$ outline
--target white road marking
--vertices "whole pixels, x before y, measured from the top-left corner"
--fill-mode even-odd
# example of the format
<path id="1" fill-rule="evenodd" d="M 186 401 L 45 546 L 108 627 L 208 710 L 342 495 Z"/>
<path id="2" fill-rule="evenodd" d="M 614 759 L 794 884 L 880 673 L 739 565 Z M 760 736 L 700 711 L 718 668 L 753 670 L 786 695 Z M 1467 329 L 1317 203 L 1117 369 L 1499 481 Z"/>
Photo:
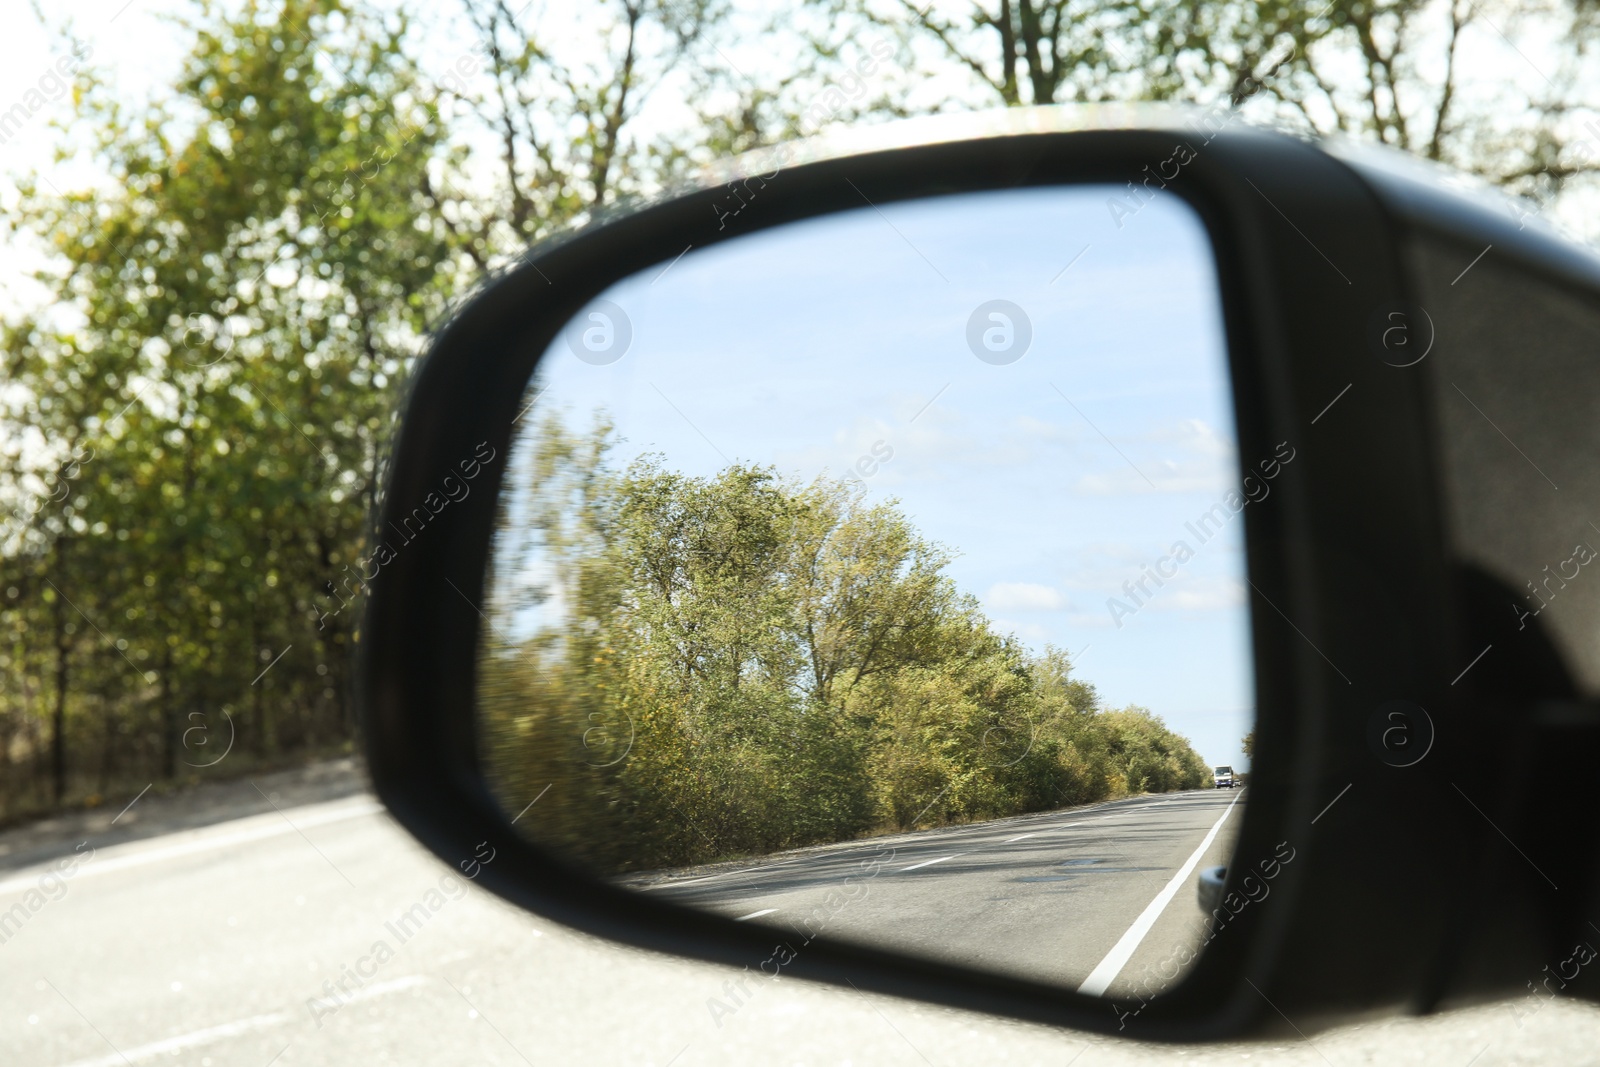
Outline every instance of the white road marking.
<path id="1" fill-rule="evenodd" d="M 739 917 L 734 920 L 741 922 L 757 918 L 773 913 L 778 910 L 774 908 L 767 908 Z"/>
<path id="2" fill-rule="evenodd" d="M 117 1053 L 76 1061 L 67 1067 L 123 1067 L 132 1062 L 214 1043 L 245 1034 L 291 1022 L 295 1014 L 288 1012 L 277 1012 L 234 1021 L 124 1050 Z M 423 985 L 428 980 L 423 975 L 409 975 L 368 986 L 338 1000 L 340 1006 L 371 999 Z"/>
<path id="3" fill-rule="evenodd" d="M 386 810 L 383 804 L 367 796 L 353 803 L 345 800 L 290 809 L 296 813 L 296 823 L 290 824 L 277 812 L 233 820 L 208 827 L 100 849 L 87 858 L 75 853 L 82 862 L 69 876 L 72 882 L 89 876 L 110 873 L 296 832 L 304 829 L 379 813 Z M 0 882 L 0 894 L 36 888 L 40 878 L 56 866 L 52 863 L 37 866 Z M 173 837 L 182 838 L 175 843 L 159 844 Z"/>
<path id="4" fill-rule="evenodd" d="M 1037 835 L 1034 833 L 1026 833 L 1007 839 L 1006 843 L 1010 843 L 1028 838 Z"/>
<path id="5" fill-rule="evenodd" d="M 843 848 L 825 847 L 820 851 L 750 867 L 737 868 L 679 880 L 669 880 L 630 888 L 639 892 L 677 889 L 733 876 L 765 872 L 817 860 L 825 861 L 886 848 L 895 849 L 901 845 L 924 844 L 934 841 L 948 843 L 957 838 L 994 832 L 993 822 L 904 833 L 887 837 L 867 839 L 856 843 L 840 842 Z M 1075 828 L 1105 819 L 1131 814 L 1169 802 L 1170 796 L 1152 803 L 1149 794 L 1096 803 L 1085 809 L 1116 808 L 1104 814 L 1080 819 L 1076 822 L 1044 827 L 1038 833 Z M 1059 817 L 1059 812 L 1042 812 L 1008 818 L 999 822 L 1028 821 Z M 1191 791 L 1180 795 L 1202 792 Z"/>
<path id="6" fill-rule="evenodd" d="M 636 891 L 642 892 L 663 889 L 671 889 L 698 884 L 726 877 L 770 870 L 803 862 L 815 858 L 826 858 L 862 850 L 860 849 L 848 849 L 838 853 L 828 853 L 817 856 L 801 856 L 752 867 L 732 869 L 711 874 L 687 879 L 661 882 L 649 885 L 634 887 Z"/>
<path id="7" fill-rule="evenodd" d="M 918 869 L 951 859 L 955 858 L 954 854 L 928 860 L 911 865 L 902 869 L 902 871 L 910 871 Z"/>
<path id="8" fill-rule="evenodd" d="M 1080 992 L 1095 996 L 1101 996 L 1126 964 L 1165 908 L 1183 885 L 1215 838 L 1241 795 L 1237 793 L 1194 851 L 1168 883 L 1143 911 L 1110 951 L 1078 988 Z"/>
<path id="9" fill-rule="evenodd" d="M 73 1062 L 67 1067 L 122 1067 L 135 1061 L 209 1044 L 288 1022 L 291 1017 L 289 1013 L 281 1012 L 247 1018 L 113 1053 Z"/>
<path id="10" fill-rule="evenodd" d="M 426 976 L 413 974 L 367 986 L 339 1000 L 341 1006 L 356 1002 L 368 1000 L 396 992 L 402 991 L 426 984 L 427 980 Z"/>

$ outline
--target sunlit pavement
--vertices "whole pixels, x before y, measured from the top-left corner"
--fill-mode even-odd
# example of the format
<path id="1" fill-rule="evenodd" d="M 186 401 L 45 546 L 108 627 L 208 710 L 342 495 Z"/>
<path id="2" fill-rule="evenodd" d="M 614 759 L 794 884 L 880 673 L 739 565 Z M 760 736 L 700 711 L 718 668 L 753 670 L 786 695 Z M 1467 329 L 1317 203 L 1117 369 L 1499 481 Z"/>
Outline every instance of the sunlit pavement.
<path id="1" fill-rule="evenodd" d="M 815 937 L 849 939 L 1077 989 L 1087 983 L 1093 992 L 1151 995 L 1170 984 L 1203 936 L 1196 892 L 1200 867 L 1228 862 L 1242 815 L 1242 791 L 1201 790 L 1129 798 L 1100 804 L 878 838 L 775 856 L 649 883 L 644 892 L 774 928 L 787 943 L 801 946 Z"/>
<path id="2" fill-rule="evenodd" d="M 0 915 L 12 916 L 0 948 L 0 1062 L 10 1065 L 267 1064 L 746 1064 L 1236 1064 L 1579 1064 L 1600 1062 L 1600 1009 L 1564 1002 L 1503 1004 L 1442 1017 L 1371 1024 L 1313 1036 L 1311 1042 L 1176 1048 L 1126 1043 L 779 979 L 736 989 L 733 970 L 654 956 L 588 939 L 515 911 L 425 853 L 364 794 L 358 793 L 128 842 L 82 846 L 64 834 L 51 864 L 0 869 Z M 0 836 L 0 856 L 18 854 L 15 832 Z M 204 790 L 188 800 L 192 810 L 206 810 Z M 41 847 L 35 830 L 28 856 Z"/>

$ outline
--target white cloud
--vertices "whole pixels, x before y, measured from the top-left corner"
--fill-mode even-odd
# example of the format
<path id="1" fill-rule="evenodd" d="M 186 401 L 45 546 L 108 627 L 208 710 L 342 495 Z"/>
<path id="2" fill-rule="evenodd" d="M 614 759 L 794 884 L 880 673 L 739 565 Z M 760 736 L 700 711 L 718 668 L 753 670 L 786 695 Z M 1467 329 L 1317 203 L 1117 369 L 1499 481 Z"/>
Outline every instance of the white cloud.
<path id="1" fill-rule="evenodd" d="M 1057 610 L 1066 607 L 1066 598 L 1057 590 L 1048 586 L 1032 583 L 1001 582 L 991 586 L 984 601 L 992 610 L 1007 611 Z"/>
<path id="2" fill-rule="evenodd" d="M 995 630 L 1001 633 L 1009 634 L 1022 640 L 1042 644 L 1049 640 L 1052 635 L 1050 631 L 1038 623 L 1001 619 L 995 619 L 991 621 Z"/>
<path id="3" fill-rule="evenodd" d="M 1234 445 L 1202 419 L 1186 418 L 1155 428 L 1146 434 L 1124 437 L 1121 447 L 1129 457 L 1126 461 L 1097 472 L 1083 474 L 1075 483 L 1075 491 L 1081 495 L 1097 496 L 1163 493 L 1223 492 L 1233 486 L 1235 455 Z M 1159 449 L 1161 454 L 1152 455 L 1152 448 Z"/>
<path id="4" fill-rule="evenodd" d="M 1231 439 L 1225 437 L 1202 419 L 1191 418 L 1180 420 L 1176 435 L 1185 449 L 1194 454 L 1214 460 L 1228 469 L 1232 464 L 1235 453 L 1235 447 Z"/>
<path id="5" fill-rule="evenodd" d="M 1193 576 L 1152 598 L 1150 605 L 1154 610 L 1193 611 L 1205 611 L 1236 607 L 1245 604 L 1244 587 L 1242 582 L 1234 578 L 1203 576 Z"/>

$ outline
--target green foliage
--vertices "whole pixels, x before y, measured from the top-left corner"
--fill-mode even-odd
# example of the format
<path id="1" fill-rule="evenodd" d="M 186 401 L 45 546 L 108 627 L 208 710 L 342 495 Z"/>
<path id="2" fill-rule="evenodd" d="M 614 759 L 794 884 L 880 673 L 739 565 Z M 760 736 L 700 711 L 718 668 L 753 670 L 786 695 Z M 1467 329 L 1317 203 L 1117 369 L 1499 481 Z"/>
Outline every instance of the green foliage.
<path id="1" fill-rule="evenodd" d="M 1245 117 L 1315 136 L 1344 135 L 1378 142 L 1473 172 L 1547 208 L 1565 198 L 1564 221 L 1593 241 L 1598 235 L 1583 199 L 1600 186 L 1600 142 L 1588 77 L 1600 28 L 1600 7 L 1591 0 L 1507 0 L 1494 6 L 1462 0 L 1276 0 L 1269 2 L 1170 0 L 968 0 L 959 4 L 915 3 L 911 0 L 807 0 L 824 19 L 810 35 L 814 55 L 824 61 L 814 77 L 793 81 L 802 59 L 750 78 L 727 76 L 741 94 L 738 108 L 707 116 L 740 133 L 739 145 L 784 139 L 791 133 L 786 117 L 832 82 L 849 118 L 981 107 L 1144 101 L 1199 105 L 1209 113 L 1184 140 L 1201 149 L 1213 130 Z M 865 90 L 853 76 L 863 40 L 892 39 L 897 61 L 875 69 Z"/>
<path id="2" fill-rule="evenodd" d="M 347 694 L 357 611 L 335 612 L 331 591 L 363 549 L 397 397 L 427 321 L 441 312 L 457 263 L 448 231 L 420 210 L 424 174 L 441 159 L 442 131 L 400 46 L 404 24 L 385 25 L 340 2 L 252 0 L 231 17 L 203 4 L 179 90 L 167 106 L 135 119 L 110 89 L 87 76 L 78 88 L 94 158 L 115 183 L 65 196 L 26 184 L 14 226 L 47 242 L 57 255 L 39 277 L 56 304 L 6 329 L 7 437 L 19 442 L 1 485 L 0 758 L 37 772 L 5 775 L 0 810 L 31 807 L 48 797 L 102 793 L 191 772 L 218 758 L 234 734 L 233 764 L 348 743 L 352 718 Z"/>
<path id="3" fill-rule="evenodd" d="M 922 537 L 894 503 L 872 504 L 846 482 L 787 480 L 771 469 L 732 464 L 711 478 L 686 477 L 645 456 L 619 471 L 609 466 L 610 426 L 576 437 L 552 414 L 543 421 L 524 470 L 525 514 L 504 509 L 497 535 L 498 575 L 479 703 L 484 746 L 499 793 L 511 809 L 540 798 L 527 826 L 539 840 L 604 870 L 693 863 L 857 836 L 1066 806 L 1131 792 L 1198 788 L 1208 771 L 1190 745 L 1142 708 L 1108 711 L 1059 649 L 1036 656 L 992 629 L 973 598 L 960 592 L 946 572 L 950 553 Z"/>
<path id="4" fill-rule="evenodd" d="M 1457 0 L 1263 4 L 993 2 L 937 9 L 895 0 L 816 0 L 768 18 L 724 0 L 605 0 L 582 9 L 588 39 L 568 45 L 520 5 L 453 0 L 445 12 L 476 39 L 434 83 L 412 61 L 421 36 L 402 11 L 360 0 L 198 0 L 174 29 L 193 43 L 179 78 L 157 101 L 131 101 L 82 70 L 59 151 L 101 179 L 66 189 L 23 177 L 5 219 L 14 237 L 48 252 L 47 306 L 0 328 L 0 817 L 193 773 L 236 731 L 231 766 L 351 743 L 348 691 L 364 556 L 398 396 L 424 334 L 471 282 L 538 239 L 615 204 L 653 194 L 714 157 L 836 126 L 903 114 L 1003 104 L 1142 99 L 1206 104 L 1211 126 L 1245 115 L 1318 133 L 1345 132 L 1467 168 L 1540 202 L 1596 186 L 1595 128 L 1576 91 L 1596 37 L 1593 2 L 1509 3 L 1500 14 Z M 547 442 L 543 487 L 565 486 L 530 527 L 573 577 L 558 606 L 595 628 L 505 649 L 504 698 L 555 711 L 520 717 L 528 785 L 540 760 L 606 762 L 632 729 L 659 760 L 595 769 L 605 819 L 637 828 L 646 797 L 668 796 L 690 813 L 670 826 L 679 857 L 1064 803 L 1189 778 L 1188 758 L 1143 712 L 1106 713 L 1058 655 L 1031 656 L 994 632 L 944 577 L 946 557 L 891 509 L 871 509 L 835 485 L 790 486 L 766 470 L 735 470 L 702 485 L 657 469 L 605 473 L 596 437 Z M 1536 42 L 1541 70 L 1476 93 L 1463 56 Z M 554 790 L 542 805 L 576 829 L 596 812 Z M 751 39 L 774 63 L 733 65 Z"/>

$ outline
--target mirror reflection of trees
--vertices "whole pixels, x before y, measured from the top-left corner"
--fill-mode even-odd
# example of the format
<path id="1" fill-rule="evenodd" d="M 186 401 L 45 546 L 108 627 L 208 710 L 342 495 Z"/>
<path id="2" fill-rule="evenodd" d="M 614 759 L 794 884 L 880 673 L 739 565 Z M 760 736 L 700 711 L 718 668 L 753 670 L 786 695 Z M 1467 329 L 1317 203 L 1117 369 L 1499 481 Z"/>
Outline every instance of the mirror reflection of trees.
<path id="1" fill-rule="evenodd" d="M 1059 649 L 1036 654 L 994 629 L 974 597 L 959 590 L 946 572 L 953 550 L 925 539 L 894 501 L 869 503 L 861 487 L 823 477 L 805 483 L 768 468 L 732 463 L 708 478 L 676 473 L 655 455 L 614 463 L 615 433 L 603 422 L 581 435 L 552 413 L 524 443 L 522 505 L 504 508 L 497 536 L 496 588 L 480 692 L 484 749 L 503 804 L 512 813 L 541 797 L 522 825 L 533 838 L 600 869 L 614 871 L 683 865 L 860 836 L 1063 807 L 1132 792 L 1198 788 L 1210 781 L 1208 768 L 1187 742 L 1143 708 L 1107 709 Z"/>

